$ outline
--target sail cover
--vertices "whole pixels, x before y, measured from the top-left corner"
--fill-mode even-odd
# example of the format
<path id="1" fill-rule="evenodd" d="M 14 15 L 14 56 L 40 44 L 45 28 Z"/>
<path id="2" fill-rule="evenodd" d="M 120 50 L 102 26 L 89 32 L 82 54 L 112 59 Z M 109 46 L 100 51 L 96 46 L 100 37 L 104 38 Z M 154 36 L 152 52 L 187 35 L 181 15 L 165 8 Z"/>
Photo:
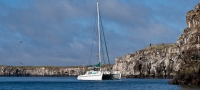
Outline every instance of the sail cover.
<path id="1" fill-rule="evenodd" d="M 86 67 L 100 67 L 100 62 L 95 65 L 89 65 Z"/>

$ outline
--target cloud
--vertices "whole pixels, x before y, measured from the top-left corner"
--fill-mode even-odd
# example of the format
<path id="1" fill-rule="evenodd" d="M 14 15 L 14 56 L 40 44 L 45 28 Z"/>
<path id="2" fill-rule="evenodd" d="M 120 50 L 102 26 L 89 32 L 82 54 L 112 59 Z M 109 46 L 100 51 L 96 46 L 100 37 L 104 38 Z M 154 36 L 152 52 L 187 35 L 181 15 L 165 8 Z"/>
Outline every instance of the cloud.
<path id="1" fill-rule="evenodd" d="M 95 50 L 91 53 L 92 43 L 94 43 L 93 49 L 97 50 L 97 42 L 92 42 L 94 27 L 95 29 L 96 2 L 92 0 L 83 1 L 77 0 L 61 0 L 57 1 L 53 0 L 19 0 L 16 2 L 4 0 L 6 1 L 0 1 L 0 63 L 6 65 L 21 65 L 17 62 L 21 62 L 25 65 L 64 65 L 68 66 L 82 64 L 89 60 L 92 55 L 93 63 L 97 62 L 95 56 L 97 52 Z M 137 50 L 141 49 L 149 45 L 149 43 L 155 44 L 160 43 L 174 43 L 182 32 L 183 29 L 186 28 L 185 18 L 185 14 L 195 6 L 198 1 L 187 1 L 183 2 L 175 1 L 148 1 L 114 0 L 101 0 L 99 3 L 100 10 L 109 53 L 111 62 L 114 63 L 116 57 L 119 57 L 129 53 L 133 53 Z M 62 55 L 60 56 L 56 55 L 58 51 Z M 23 43 L 19 43 L 19 41 L 23 41 Z M 94 38 L 97 39 L 96 35 Z"/>

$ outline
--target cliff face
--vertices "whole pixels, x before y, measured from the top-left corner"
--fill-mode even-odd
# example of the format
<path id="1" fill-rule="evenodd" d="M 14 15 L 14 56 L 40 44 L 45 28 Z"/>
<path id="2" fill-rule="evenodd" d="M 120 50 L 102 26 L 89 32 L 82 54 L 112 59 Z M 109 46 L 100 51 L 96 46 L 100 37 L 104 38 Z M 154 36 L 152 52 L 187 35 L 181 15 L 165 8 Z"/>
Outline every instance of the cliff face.
<path id="1" fill-rule="evenodd" d="M 176 78 L 172 81 L 168 83 L 173 84 L 185 84 L 189 85 L 193 84 L 196 85 L 200 85 L 200 3 L 196 5 L 194 10 L 189 11 L 186 16 L 186 20 L 188 28 L 184 29 L 183 33 L 178 39 L 177 44 L 180 46 L 181 50 L 181 54 L 180 52 L 181 58 L 184 62 L 182 66 L 180 67 L 179 72 L 178 71 Z"/>
<path id="2" fill-rule="evenodd" d="M 178 44 L 180 48 L 180 52 L 179 54 L 181 59 L 184 60 L 183 66 L 181 68 L 179 73 L 192 74 L 196 74 L 200 73 L 200 55 L 200 3 L 196 5 L 194 10 L 191 10 L 187 13 L 186 18 L 187 26 L 189 26 L 185 29 L 184 30 L 182 35 L 180 36 L 179 37 L 176 43 Z"/>
<path id="3" fill-rule="evenodd" d="M 116 58 L 116 63 L 113 67 L 113 70 L 117 70 L 121 71 L 123 76 L 132 77 L 158 77 L 165 78 L 172 77 L 174 76 L 177 80 L 177 78 L 182 76 L 183 77 L 178 79 L 181 80 L 182 78 L 187 82 L 186 78 L 185 80 L 184 78 L 189 75 L 198 76 L 200 73 L 200 3 L 196 5 L 194 10 L 189 11 L 186 16 L 187 29 L 184 29 L 183 33 L 178 39 L 176 43 L 172 44 L 165 44 L 151 45 L 148 47 L 138 51 L 132 54 L 128 54 L 122 57 Z M 188 83 L 193 83 L 191 82 L 193 81 L 189 82 Z M 194 79 L 189 78 L 192 80 Z"/>
<path id="4" fill-rule="evenodd" d="M 117 70 L 121 71 L 122 75 L 122 76 L 141 77 L 150 77 L 167 78 L 172 77 L 172 76 L 177 74 L 175 73 L 179 70 L 182 60 L 179 59 L 178 54 L 179 52 L 180 54 L 180 49 L 178 48 L 176 44 L 159 44 L 157 45 L 152 45 L 142 50 L 140 50 L 132 54 L 125 55 L 124 57 L 116 58 L 116 63 L 113 67 L 113 70 Z"/>

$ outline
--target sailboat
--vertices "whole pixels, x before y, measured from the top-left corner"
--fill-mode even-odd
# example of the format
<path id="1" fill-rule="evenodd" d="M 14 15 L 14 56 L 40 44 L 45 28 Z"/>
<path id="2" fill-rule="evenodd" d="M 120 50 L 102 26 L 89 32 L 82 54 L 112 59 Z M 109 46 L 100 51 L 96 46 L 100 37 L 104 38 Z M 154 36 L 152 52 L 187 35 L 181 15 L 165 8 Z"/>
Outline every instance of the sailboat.
<path id="1" fill-rule="evenodd" d="M 100 24 L 100 20 L 99 5 L 97 1 L 97 14 L 98 18 L 97 16 L 98 22 L 97 21 L 98 25 L 97 27 L 98 31 L 98 42 L 99 40 L 98 44 L 99 42 L 98 53 L 97 57 L 99 61 L 99 62 L 98 64 L 93 66 L 91 70 L 91 67 L 88 71 L 87 70 L 85 74 L 81 75 L 80 75 L 76 78 L 79 80 L 120 80 L 121 78 L 121 73 L 118 71 L 111 71 L 113 72 L 109 71 L 105 71 L 101 70 L 101 58 L 102 60 L 101 55 L 101 35 Z"/>

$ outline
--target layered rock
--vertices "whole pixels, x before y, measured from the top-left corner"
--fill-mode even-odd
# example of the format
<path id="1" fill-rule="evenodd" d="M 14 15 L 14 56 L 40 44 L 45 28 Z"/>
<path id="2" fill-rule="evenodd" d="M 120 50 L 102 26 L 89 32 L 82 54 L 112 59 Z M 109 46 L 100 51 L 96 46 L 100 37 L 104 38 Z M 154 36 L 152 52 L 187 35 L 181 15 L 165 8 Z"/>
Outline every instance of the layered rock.
<path id="1" fill-rule="evenodd" d="M 200 32 L 200 3 L 196 5 L 194 10 L 189 11 L 186 16 L 187 29 L 184 29 L 183 33 L 178 39 L 176 43 L 172 44 L 165 44 L 151 45 L 148 47 L 138 51 L 132 54 L 128 54 L 122 57 L 118 58 L 116 58 L 116 63 L 113 67 L 113 70 L 117 70 L 121 71 L 123 76 L 130 77 L 161 77 L 166 78 L 174 76 L 174 81 L 170 82 L 172 83 L 181 84 L 195 84 L 199 85 L 200 83 Z"/>

